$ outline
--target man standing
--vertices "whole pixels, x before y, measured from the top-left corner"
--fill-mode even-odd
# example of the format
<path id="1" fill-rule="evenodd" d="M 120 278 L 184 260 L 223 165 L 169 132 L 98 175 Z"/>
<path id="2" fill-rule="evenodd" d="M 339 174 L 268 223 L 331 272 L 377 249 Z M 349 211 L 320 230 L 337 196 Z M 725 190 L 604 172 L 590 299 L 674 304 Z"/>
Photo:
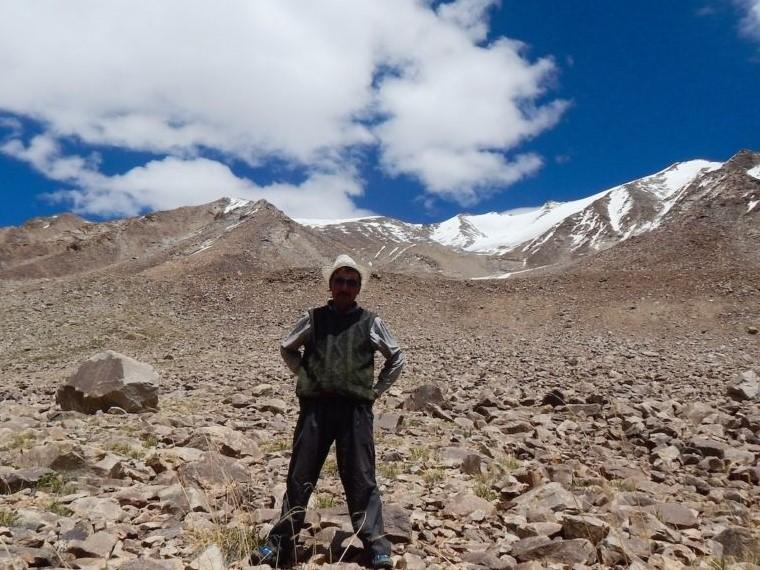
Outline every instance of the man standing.
<path id="1" fill-rule="evenodd" d="M 384 536 L 381 500 L 375 477 L 372 403 L 399 377 L 404 364 L 404 357 L 395 339 L 380 318 L 357 305 L 356 298 L 368 278 L 368 272 L 347 255 L 339 255 L 333 264 L 323 270 L 332 298 L 327 305 L 308 311 L 281 343 L 281 354 L 291 371 L 298 376 L 296 391 L 301 407 L 295 431 L 281 518 L 271 530 L 266 543 L 254 555 L 254 562 L 286 565 L 293 560 L 295 538 L 303 526 L 307 504 L 331 445 L 335 441 L 338 470 L 345 492 L 353 528 L 369 553 L 373 568 L 392 568 L 391 545 Z M 376 384 L 374 378 L 374 351 L 379 351 L 386 359 Z"/>

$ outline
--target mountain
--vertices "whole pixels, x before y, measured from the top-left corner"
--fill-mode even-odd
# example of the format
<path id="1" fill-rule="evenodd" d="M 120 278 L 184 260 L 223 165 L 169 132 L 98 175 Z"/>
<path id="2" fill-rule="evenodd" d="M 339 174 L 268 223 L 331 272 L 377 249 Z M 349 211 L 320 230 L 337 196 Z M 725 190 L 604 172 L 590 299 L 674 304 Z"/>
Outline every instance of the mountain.
<path id="1" fill-rule="evenodd" d="M 655 266 L 661 273 L 691 270 L 742 272 L 760 267 L 760 154 L 749 151 L 741 151 L 718 169 L 710 170 L 683 187 L 673 201 L 672 205 L 653 229 L 585 261 L 583 266 L 610 267 L 624 267 L 632 270 Z"/>
<path id="2" fill-rule="evenodd" d="M 679 201 L 683 190 L 695 180 L 722 167 L 721 163 L 694 160 L 675 164 L 653 175 L 608 189 L 583 199 L 563 203 L 551 202 L 529 211 L 467 215 L 461 214 L 438 224 L 426 225 L 407 224 L 385 218 L 367 218 L 347 221 L 299 220 L 302 224 L 311 226 L 336 239 L 363 244 L 370 240 L 373 244 L 388 245 L 385 249 L 377 249 L 375 254 L 367 249 L 362 252 L 380 266 L 397 266 L 400 256 L 415 253 L 412 249 L 436 243 L 464 252 L 490 255 L 492 264 L 510 270 L 522 270 L 574 260 L 581 256 L 603 250 L 631 237 L 650 231 L 659 226 L 673 205 Z"/>
<path id="3" fill-rule="evenodd" d="M 461 214 L 437 224 L 414 224 L 379 216 L 348 220 L 293 220 L 267 202 L 224 198 L 204 205 L 179 208 L 128 219 L 92 223 L 72 214 L 33 219 L 18 227 L 0 228 L 0 278 L 11 279 L 54 277 L 108 268 L 125 272 L 148 271 L 157 275 L 181 272 L 265 272 L 285 268 L 307 268 L 322 265 L 340 252 L 348 251 L 377 270 L 438 275 L 458 278 L 499 277 L 546 267 L 561 267 L 588 258 L 609 264 L 625 258 L 631 263 L 673 263 L 694 249 L 696 243 L 733 252 L 734 258 L 753 265 L 758 262 L 758 217 L 760 210 L 760 154 L 743 150 L 724 164 L 700 160 L 678 163 L 652 175 L 568 203 L 551 202 L 531 210 L 475 215 Z"/>

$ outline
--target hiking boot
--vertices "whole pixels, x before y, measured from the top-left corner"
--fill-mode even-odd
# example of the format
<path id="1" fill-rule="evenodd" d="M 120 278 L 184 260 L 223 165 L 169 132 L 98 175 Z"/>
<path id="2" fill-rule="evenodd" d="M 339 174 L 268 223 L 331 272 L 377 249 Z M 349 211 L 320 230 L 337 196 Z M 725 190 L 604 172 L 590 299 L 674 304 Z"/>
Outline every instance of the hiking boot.
<path id="1" fill-rule="evenodd" d="M 251 564 L 257 565 L 266 564 L 273 565 L 277 557 L 277 553 L 270 545 L 262 545 L 255 550 L 251 555 L 250 560 Z"/>
<path id="2" fill-rule="evenodd" d="M 250 563 L 253 565 L 258 565 L 267 564 L 275 568 L 286 568 L 290 566 L 288 558 L 282 551 L 268 544 L 258 547 L 252 554 L 250 558 Z"/>
<path id="3" fill-rule="evenodd" d="M 381 568 L 390 569 L 388 568 L 393 568 L 394 565 L 390 555 L 386 554 L 377 554 L 372 557 L 371 563 L 371 567 L 376 569 Z"/>

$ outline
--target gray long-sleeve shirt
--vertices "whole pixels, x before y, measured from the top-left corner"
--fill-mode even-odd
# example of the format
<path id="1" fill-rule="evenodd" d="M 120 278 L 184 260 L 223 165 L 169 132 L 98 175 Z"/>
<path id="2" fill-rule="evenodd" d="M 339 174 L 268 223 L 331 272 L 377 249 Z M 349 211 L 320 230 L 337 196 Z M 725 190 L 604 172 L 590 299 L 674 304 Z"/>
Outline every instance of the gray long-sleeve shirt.
<path id="1" fill-rule="evenodd" d="M 373 348 L 381 353 L 385 359 L 384 365 L 378 376 L 378 380 L 374 387 L 375 392 L 380 395 L 386 391 L 399 377 L 405 363 L 405 358 L 396 340 L 385 324 L 380 318 L 376 316 L 370 330 L 370 342 Z M 300 318 L 293 329 L 281 342 L 281 354 L 287 366 L 294 374 L 298 373 L 303 357 L 301 349 L 310 338 L 312 325 L 308 312 Z"/>

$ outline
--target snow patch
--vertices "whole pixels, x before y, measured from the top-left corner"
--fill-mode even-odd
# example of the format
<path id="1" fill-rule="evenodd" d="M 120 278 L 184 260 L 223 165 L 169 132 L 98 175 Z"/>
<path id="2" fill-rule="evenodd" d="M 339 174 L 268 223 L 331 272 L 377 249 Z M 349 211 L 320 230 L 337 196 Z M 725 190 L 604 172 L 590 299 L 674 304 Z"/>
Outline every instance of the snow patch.
<path id="1" fill-rule="evenodd" d="M 206 240 L 202 243 L 201 244 L 198 249 L 190 253 L 189 255 L 194 255 L 203 251 L 210 248 L 216 240 L 214 239 L 208 239 L 210 240 Z"/>
<path id="2" fill-rule="evenodd" d="M 749 202 L 747 212 L 749 212 L 753 210 L 758 203 L 760 203 L 760 200 L 754 200 Z"/>
<path id="3" fill-rule="evenodd" d="M 401 255 L 412 247 L 417 244 L 412 244 L 403 249 L 395 255 L 391 261 L 394 261 L 398 259 Z"/>
<path id="4" fill-rule="evenodd" d="M 621 223 L 626 214 L 631 210 L 632 202 L 629 192 L 624 188 L 620 188 L 610 192 L 608 206 L 608 211 L 610 223 L 614 231 L 619 234 L 621 231 Z"/>
<path id="5" fill-rule="evenodd" d="M 722 167 L 723 163 L 706 161 L 707 160 L 694 160 L 675 164 L 653 175 L 641 179 L 640 183 L 645 186 L 662 200 L 668 198 L 689 184 L 699 175 L 714 171 Z"/>
<path id="6" fill-rule="evenodd" d="M 557 226 L 556 226 L 544 234 L 541 238 L 537 238 L 531 241 L 525 246 L 522 249 L 522 251 L 530 251 L 532 254 L 539 250 L 541 246 L 554 236 Z M 527 262 L 527 258 L 523 260 L 525 265 Z"/>
<path id="7" fill-rule="evenodd" d="M 500 274 L 490 276 L 478 277 L 471 278 L 470 280 L 479 280 L 502 279 L 506 279 L 514 275 L 532 271 L 546 267 L 549 265 L 544 265 L 533 268 Z"/>
<path id="8" fill-rule="evenodd" d="M 246 206 L 252 202 L 248 200 L 237 198 L 227 198 L 229 204 L 224 208 L 223 214 L 227 214 L 232 211 L 239 208 Z"/>
<path id="9" fill-rule="evenodd" d="M 245 212 L 238 221 L 226 227 L 224 231 L 229 232 L 233 230 L 239 226 L 249 221 L 252 215 L 258 211 L 258 207 L 249 212 Z"/>
<path id="10" fill-rule="evenodd" d="M 414 239 L 413 231 L 410 230 L 421 227 L 413 224 L 406 224 L 402 222 L 398 222 L 386 220 L 382 222 L 373 222 L 371 221 L 364 224 L 368 229 L 376 231 L 382 235 L 389 234 L 398 241 L 409 241 L 410 239 Z"/>
<path id="11" fill-rule="evenodd" d="M 298 218 L 293 219 L 299 224 L 309 227 L 322 227 L 339 225 L 347 223 L 380 218 L 382 216 L 368 216 L 364 217 L 341 219 L 320 219 Z"/>
<path id="12" fill-rule="evenodd" d="M 758 165 L 747 171 L 747 174 L 752 177 L 757 179 L 760 180 L 760 165 Z"/>

